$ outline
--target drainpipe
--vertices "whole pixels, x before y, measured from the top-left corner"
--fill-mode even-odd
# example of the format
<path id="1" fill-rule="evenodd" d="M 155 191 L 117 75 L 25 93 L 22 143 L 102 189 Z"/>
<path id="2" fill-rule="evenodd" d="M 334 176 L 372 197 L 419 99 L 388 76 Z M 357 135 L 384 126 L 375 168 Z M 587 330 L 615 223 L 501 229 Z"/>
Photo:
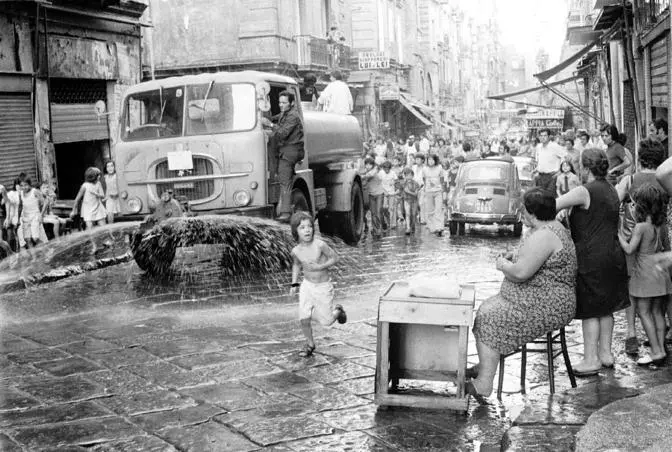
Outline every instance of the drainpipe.
<path id="1" fill-rule="evenodd" d="M 49 142 L 53 141 L 52 134 L 52 130 L 53 126 L 52 121 L 51 96 L 50 77 L 50 69 L 48 41 L 49 34 L 48 30 L 47 17 L 48 13 L 46 8 L 44 8 L 44 13 L 43 20 L 45 39 L 44 38 L 45 46 L 45 58 L 46 76 L 48 96 L 48 102 L 49 128 Z"/>
<path id="2" fill-rule="evenodd" d="M 639 142 L 641 135 L 641 119 L 640 104 L 639 87 L 634 54 L 636 53 L 635 46 L 635 36 L 630 27 L 627 12 L 626 0 L 623 0 L 623 12 L 624 16 L 626 33 L 623 37 L 623 43 L 625 55 L 627 73 L 631 83 L 631 89 L 633 97 L 635 120 L 635 140 L 634 147 L 635 169 L 638 165 L 638 152 Z"/>

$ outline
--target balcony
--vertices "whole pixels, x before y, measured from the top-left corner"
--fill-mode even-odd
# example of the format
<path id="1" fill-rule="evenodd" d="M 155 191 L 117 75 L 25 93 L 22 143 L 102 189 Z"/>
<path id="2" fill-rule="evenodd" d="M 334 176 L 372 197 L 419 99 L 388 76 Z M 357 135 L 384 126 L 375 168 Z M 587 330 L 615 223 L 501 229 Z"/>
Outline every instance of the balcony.
<path id="1" fill-rule="evenodd" d="M 351 50 L 350 47 L 341 43 L 333 43 L 329 40 L 306 35 L 296 37 L 298 55 L 297 60 L 298 70 L 310 70 L 321 71 L 337 69 L 349 69 L 350 65 Z"/>
<path id="2" fill-rule="evenodd" d="M 656 25 L 661 19 L 664 12 L 669 11 L 670 4 L 670 0 L 650 0 L 641 2 L 636 10 L 637 19 L 639 22 L 642 29 L 650 28 Z"/>

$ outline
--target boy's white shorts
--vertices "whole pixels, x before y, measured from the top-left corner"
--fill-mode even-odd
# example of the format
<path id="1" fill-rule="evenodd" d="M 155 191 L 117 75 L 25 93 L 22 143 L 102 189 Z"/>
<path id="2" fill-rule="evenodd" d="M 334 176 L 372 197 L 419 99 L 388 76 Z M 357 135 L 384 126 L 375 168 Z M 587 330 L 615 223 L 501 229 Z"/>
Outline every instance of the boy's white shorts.
<path id="1" fill-rule="evenodd" d="M 331 281 L 320 283 L 314 283 L 304 280 L 301 285 L 299 291 L 299 320 L 312 318 L 324 326 L 328 326 L 334 323 L 335 319 L 333 313 L 334 307 L 333 303 L 334 295 L 334 289 Z"/>

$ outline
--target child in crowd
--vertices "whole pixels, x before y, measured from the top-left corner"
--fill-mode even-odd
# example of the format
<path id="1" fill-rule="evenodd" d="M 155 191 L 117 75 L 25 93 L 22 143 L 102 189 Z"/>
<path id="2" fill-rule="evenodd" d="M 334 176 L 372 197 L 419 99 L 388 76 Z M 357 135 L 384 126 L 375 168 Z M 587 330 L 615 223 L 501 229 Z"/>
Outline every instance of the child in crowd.
<path id="1" fill-rule="evenodd" d="M 155 211 L 148 217 L 155 222 L 160 222 L 169 218 L 177 217 L 181 217 L 185 214 L 179 202 L 173 197 L 173 191 L 169 189 L 162 192 L 160 201 L 157 205 Z"/>
<path id="2" fill-rule="evenodd" d="M 75 217 L 79 212 L 82 219 L 85 223 L 87 229 L 91 229 L 95 224 L 104 226 L 107 213 L 103 204 L 103 200 L 105 197 L 104 191 L 100 181 L 102 173 L 98 168 L 90 167 L 85 172 L 85 181 L 82 185 L 75 199 L 74 206 L 70 216 Z M 81 200 L 81 208 L 78 212 L 78 207 Z"/>
<path id="3" fill-rule="evenodd" d="M 435 154 L 430 154 L 427 158 L 427 163 L 422 169 L 422 175 L 424 191 L 424 204 L 420 209 L 425 212 L 425 216 L 430 232 L 438 236 L 442 236 L 445 222 L 443 203 L 443 197 L 445 178 L 443 169 L 439 163 L 439 157 Z"/>
<path id="4" fill-rule="evenodd" d="M 379 238 L 382 233 L 382 206 L 384 193 L 379 169 L 376 165 L 374 160 L 369 157 L 365 161 L 365 172 L 363 178 L 366 182 L 369 202 L 369 209 L 371 216 L 371 233 L 374 238 Z"/>
<path id="5" fill-rule="evenodd" d="M 114 216 L 121 211 L 120 207 L 118 186 L 118 182 L 115 163 L 111 160 L 106 162 L 105 167 L 106 174 L 104 175 L 105 195 L 105 208 L 107 212 L 107 222 L 111 225 L 114 221 Z"/>
<path id="6" fill-rule="evenodd" d="M 0 241 L 5 241 L 4 227 L 5 221 L 7 217 L 7 213 L 6 211 L 8 202 L 7 197 L 7 192 L 4 186 L 0 183 Z"/>
<path id="7" fill-rule="evenodd" d="M 570 161 L 566 160 L 561 163 L 560 169 L 560 173 L 556 179 L 556 185 L 557 197 L 561 196 L 570 191 L 574 188 L 581 186 L 581 183 L 579 178 L 575 173 L 574 167 Z"/>
<path id="8" fill-rule="evenodd" d="M 619 231 L 619 241 L 626 254 L 634 256 L 629 282 L 629 293 L 651 345 L 651 354 L 640 358 L 636 363 L 640 365 L 662 365 L 666 359 L 665 343 L 666 325 L 664 317 L 668 294 L 672 285 L 668 271 L 657 269 L 655 254 L 664 251 L 670 251 L 670 246 L 667 231 L 664 230 L 668 195 L 652 184 L 646 184 L 637 189 L 632 196 L 636 205 L 635 212 L 637 222 L 629 240 Z"/>
<path id="9" fill-rule="evenodd" d="M 20 178 L 18 178 L 13 181 L 12 189 L 6 192 L 6 217 L 4 223 L 4 227 L 7 233 L 7 241 L 14 252 L 19 252 L 21 247 L 20 243 L 19 236 L 23 237 L 23 234 L 19 230 L 19 217 L 20 197 L 19 193 L 20 187 Z"/>
<path id="10" fill-rule="evenodd" d="M 418 196 L 420 189 L 420 185 L 414 178 L 414 171 L 410 168 L 405 168 L 403 172 L 404 179 L 403 190 L 403 199 L 406 222 L 406 229 L 405 234 L 409 235 L 415 232 L 418 208 Z"/>
<path id="11" fill-rule="evenodd" d="M 43 231 L 41 211 L 44 203 L 41 192 L 32 187 L 32 182 L 30 177 L 25 177 L 20 180 L 20 185 L 19 195 L 20 199 L 19 216 L 19 222 L 22 234 L 19 238 L 20 246 L 27 248 L 38 245 L 46 240 L 46 235 Z"/>
<path id="12" fill-rule="evenodd" d="M 381 165 L 382 169 L 380 176 L 381 182 L 384 194 L 382 212 L 383 210 L 383 229 L 392 228 L 396 227 L 397 221 L 397 201 L 395 187 L 395 183 L 398 177 L 396 172 L 392 171 L 392 166 L 391 161 L 387 160 Z"/>
<path id="13" fill-rule="evenodd" d="M 45 182 L 39 187 L 44 200 L 41 214 L 43 224 L 52 224 L 54 238 L 60 237 L 60 227 L 66 223 L 65 219 L 62 219 L 53 213 L 53 208 L 56 196 L 54 190 Z"/>
<path id="14" fill-rule="evenodd" d="M 298 243 L 291 252 L 293 258 L 291 296 L 299 291 L 299 317 L 302 331 L 307 342 L 299 355 L 303 357 L 310 357 L 315 349 L 312 328 L 312 319 L 316 320 L 325 326 L 330 326 L 337 320 L 341 325 L 348 320 L 344 309 L 340 304 L 334 305 L 334 289 L 329 274 L 328 269 L 337 263 L 338 257 L 332 248 L 319 238 L 315 238 L 314 233 L 313 218 L 307 212 L 299 211 L 294 214 L 290 221 L 292 236 Z M 298 283 L 299 275 L 303 270 L 303 283 Z"/>
<path id="15" fill-rule="evenodd" d="M 424 190 L 423 186 L 424 182 L 423 175 L 423 169 L 425 165 L 425 155 L 418 153 L 415 157 L 415 163 L 412 168 L 414 174 L 414 178 L 418 184 L 420 188 L 418 194 L 418 212 L 419 216 L 420 224 L 424 225 L 426 222 L 425 212 L 423 208 L 424 206 Z"/>

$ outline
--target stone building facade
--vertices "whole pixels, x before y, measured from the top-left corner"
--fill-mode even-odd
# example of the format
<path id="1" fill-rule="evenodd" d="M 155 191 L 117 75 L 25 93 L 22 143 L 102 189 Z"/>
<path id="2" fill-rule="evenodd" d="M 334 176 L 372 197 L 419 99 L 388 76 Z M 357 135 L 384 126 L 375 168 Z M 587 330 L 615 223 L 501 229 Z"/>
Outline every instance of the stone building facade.
<path id="1" fill-rule="evenodd" d="M 141 29 L 140 18 L 146 6 L 143 1 L 125 0 L 106 0 L 96 3 L 64 0 L 42 1 L 23 0 L 0 2 L 0 125 L 0 183 L 7 185 L 21 172 L 28 174 L 35 184 L 42 182 L 53 184 L 60 199 L 74 199 L 87 167 L 96 166 L 102 169 L 105 161 L 111 157 L 120 109 L 121 96 L 125 88 L 139 81 L 141 73 Z"/>

